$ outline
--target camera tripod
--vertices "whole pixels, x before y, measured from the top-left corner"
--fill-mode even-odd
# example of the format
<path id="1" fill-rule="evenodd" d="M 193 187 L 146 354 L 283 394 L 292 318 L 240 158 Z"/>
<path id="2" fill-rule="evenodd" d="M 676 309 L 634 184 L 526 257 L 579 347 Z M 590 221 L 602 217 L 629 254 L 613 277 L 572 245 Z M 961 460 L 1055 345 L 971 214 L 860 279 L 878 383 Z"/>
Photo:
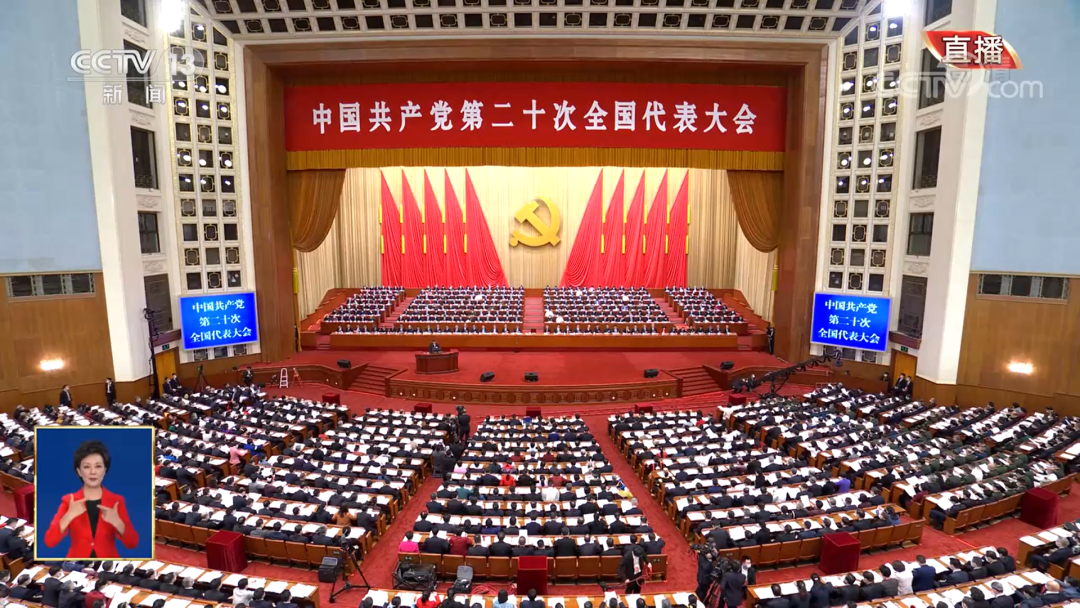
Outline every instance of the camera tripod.
<path id="1" fill-rule="evenodd" d="M 197 369 L 198 373 L 197 379 L 192 392 L 200 392 L 207 388 L 207 382 L 203 370 L 203 365 L 199 364 Z"/>
<path id="2" fill-rule="evenodd" d="M 336 597 L 342 593 L 352 589 L 366 589 L 370 590 L 372 588 L 362 571 L 359 564 L 353 554 L 352 547 L 342 547 L 341 552 L 343 558 L 340 563 L 341 569 L 341 579 L 345 585 L 339 590 L 336 589 L 337 583 L 336 577 L 332 584 L 329 599 L 329 603 L 335 603 Z M 351 583 L 346 566 L 347 564 L 351 564 L 354 570 L 354 574 L 358 574 L 364 583 L 356 585 Z"/>

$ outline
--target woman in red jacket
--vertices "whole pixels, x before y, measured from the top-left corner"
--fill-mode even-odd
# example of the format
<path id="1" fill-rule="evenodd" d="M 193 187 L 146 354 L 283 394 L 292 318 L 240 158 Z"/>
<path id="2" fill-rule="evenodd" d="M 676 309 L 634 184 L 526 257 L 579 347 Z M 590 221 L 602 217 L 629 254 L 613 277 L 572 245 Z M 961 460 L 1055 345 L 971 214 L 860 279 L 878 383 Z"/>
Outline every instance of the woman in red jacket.
<path id="1" fill-rule="evenodd" d="M 111 459 L 107 447 L 101 441 L 91 440 L 81 444 L 74 453 L 74 467 L 84 486 L 77 492 L 65 496 L 45 535 L 44 541 L 47 547 L 56 547 L 70 532 L 71 544 L 67 555 L 68 559 L 107 559 L 120 557 L 115 542 L 117 537 L 128 550 L 138 546 L 139 537 L 128 516 L 122 496 L 110 492 L 102 486 L 102 482 L 111 465 Z"/>

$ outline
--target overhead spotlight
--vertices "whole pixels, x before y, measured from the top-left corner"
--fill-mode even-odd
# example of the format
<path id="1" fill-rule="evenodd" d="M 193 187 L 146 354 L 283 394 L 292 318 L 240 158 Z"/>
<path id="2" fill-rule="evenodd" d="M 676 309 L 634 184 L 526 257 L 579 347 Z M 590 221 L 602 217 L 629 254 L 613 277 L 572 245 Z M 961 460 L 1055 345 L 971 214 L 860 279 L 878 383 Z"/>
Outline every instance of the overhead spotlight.
<path id="1" fill-rule="evenodd" d="M 175 32 L 183 25 L 184 17 L 187 10 L 187 3 L 183 0 L 162 0 L 159 10 L 161 25 L 162 29 L 166 32 Z"/>
<path id="2" fill-rule="evenodd" d="M 913 11 L 913 0 L 884 0 L 883 5 L 883 13 L 886 18 L 901 17 L 911 14 Z"/>
<path id="3" fill-rule="evenodd" d="M 45 359 L 40 362 L 40 369 L 46 372 L 59 370 L 64 368 L 64 360 L 57 358 L 55 359 Z"/>
<path id="4" fill-rule="evenodd" d="M 1008 370 L 1011 372 L 1020 374 L 1029 375 L 1033 373 L 1033 365 L 1029 362 L 1021 362 L 1013 361 L 1008 364 Z"/>

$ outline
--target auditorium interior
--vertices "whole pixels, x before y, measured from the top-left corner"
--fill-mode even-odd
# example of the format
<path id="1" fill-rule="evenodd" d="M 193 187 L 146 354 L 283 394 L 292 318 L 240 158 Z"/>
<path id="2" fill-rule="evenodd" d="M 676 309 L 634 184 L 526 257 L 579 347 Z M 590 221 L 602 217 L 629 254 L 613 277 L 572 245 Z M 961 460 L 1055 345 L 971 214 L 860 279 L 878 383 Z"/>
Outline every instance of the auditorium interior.
<path id="1" fill-rule="evenodd" d="M 0 145 L 0 606 L 34 608 L 316 608 L 336 601 L 365 608 L 1080 608 L 1080 498 L 1071 492 L 1080 470 L 1080 208 L 1063 181 L 1079 167 L 1073 49 L 1080 48 L 1080 15 L 1075 0 L 16 0 L 3 4 Z M 41 558 L 37 544 L 72 522 L 46 502 L 50 474 L 37 475 L 37 427 L 152 426 L 152 557 L 97 552 L 117 529 L 109 506 L 87 506 L 91 559 Z"/>

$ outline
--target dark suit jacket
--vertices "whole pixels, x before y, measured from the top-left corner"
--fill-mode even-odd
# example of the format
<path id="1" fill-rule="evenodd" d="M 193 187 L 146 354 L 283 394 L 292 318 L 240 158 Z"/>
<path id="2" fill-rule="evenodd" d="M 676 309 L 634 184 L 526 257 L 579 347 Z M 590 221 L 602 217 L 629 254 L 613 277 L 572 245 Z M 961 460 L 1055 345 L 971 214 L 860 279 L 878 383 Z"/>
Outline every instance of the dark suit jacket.
<path id="1" fill-rule="evenodd" d="M 41 596 L 41 591 L 22 586 L 14 586 L 10 588 L 10 594 L 12 598 L 33 601 L 38 600 Z"/>
<path id="2" fill-rule="evenodd" d="M 735 571 L 733 572 L 729 571 L 724 574 L 721 580 L 721 593 L 725 604 L 732 606 L 736 606 L 740 604 L 744 601 L 744 594 L 743 590 L 746 584 L 745 576 L 740 572 Z"/>
<path id="3" fill-rule="evenodd" d="M 575 557 L 577 554 L 577 544 L 574 539 L 567 537 L 558 538 L 554 543 L 554 551 L 555 557 Z"/>
<path id="4" fill-rule="evenodd" d="M 49 577 L 43 582 L 42 602 L 44 605 L 56 608 L 59 602 L 59 595 L 62 585 L 62 583 L 56 578 Z"/>
<path id="5" fill-rule="evenodd" d="M 915 568 L 912 572 L 913 579 L 912 584 L 913 592 L 920 592 L 936 588 L 935 577 L 936 572 L 932 566 L 927 565 Z"/>

